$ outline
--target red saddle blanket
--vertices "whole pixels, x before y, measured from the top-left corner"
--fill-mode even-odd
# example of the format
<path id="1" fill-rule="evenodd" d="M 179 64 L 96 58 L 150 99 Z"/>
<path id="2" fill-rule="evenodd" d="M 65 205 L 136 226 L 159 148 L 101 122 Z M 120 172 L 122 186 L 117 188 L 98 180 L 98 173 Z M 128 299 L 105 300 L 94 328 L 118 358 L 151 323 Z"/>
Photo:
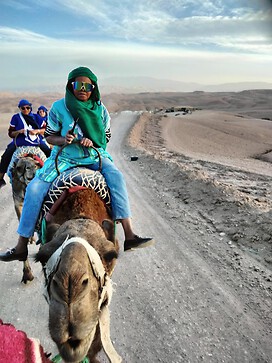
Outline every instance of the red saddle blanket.
<path id="1" fill-rule="evenodd" d="M 45 363 L 52 363 L 44 351 L 38 339 L 28 338 L 25 332 L 16 329 L 13 325 L 9 324 L 4 324 L 0 318 L 0 363 L 38 363 L 36 362 Z"/>

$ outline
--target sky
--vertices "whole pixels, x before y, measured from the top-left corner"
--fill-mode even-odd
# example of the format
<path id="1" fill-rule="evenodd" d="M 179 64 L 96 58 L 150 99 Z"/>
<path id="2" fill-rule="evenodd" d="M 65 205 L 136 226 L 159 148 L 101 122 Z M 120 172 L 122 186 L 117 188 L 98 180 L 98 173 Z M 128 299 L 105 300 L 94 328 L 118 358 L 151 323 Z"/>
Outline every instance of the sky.
<path id="1" fill-rule="evenodd" d="M 204 84 L 217 84 L 237 82 L 272 82 L 272 0 L 101 0 L 0 0 L 1 9 L 0 16 L 0 90 L 41 89 L 65 86 L 68 73 L 77 66 L 87 66 L 103 81 L 113 77 L 118 84 L 118 79 L 154 78 L 159 80 L 189 82 Z"/>

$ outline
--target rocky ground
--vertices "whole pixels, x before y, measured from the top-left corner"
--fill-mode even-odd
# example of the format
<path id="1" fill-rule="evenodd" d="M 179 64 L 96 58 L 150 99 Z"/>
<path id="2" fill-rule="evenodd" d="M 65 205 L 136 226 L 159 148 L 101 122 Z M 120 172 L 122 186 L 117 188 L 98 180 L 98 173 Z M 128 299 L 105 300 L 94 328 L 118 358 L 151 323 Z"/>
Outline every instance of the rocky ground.
<path id="1" fill-rule="evenodd" d="M 198 159 L 188 146 L 186 151 L 173 146 L 175 142 L 173 134 L 170 143 L 167 134 L 167 125 L 173 117 L 160 114 L 143 113 L 130 135 L 130 146 L 135 149 L 130 152 L 140 156 L 141 167 L 148 178 L 152 180 L 154 188 L 157 192 L 158 199 L 164 206 L 166 215 L 173 223 L 183 223 L 187 210 L 195 210 L 200 218 L 206 220 L 211 234 L 216 232 L 228 237 L 230 249 L 235 246 L 239 248 L 233 256 L 233 264 L 238 267 L 243 264 L 238 250 L 244 251 L 260 262 L 271 271 L 272 267 L 272 192 L 271 178 L 272 174 L 271 158 L 264 162 L 257 159 L 242 157 L 243 141 L 236 145 L 238 157 L 222 161 L 222 156 L 205 154 L 206 149 L 202 142 L 198 150 L 202 150 L 202 154 L 198 153 Z M 182 121 L 180 118 L 173 132 L 179 137 L 179 130 Z M 263 277 L 268 281 L 272 281 L 272 274 L 267 274 Z M 267 146 L 259 146 L 259 152 L 264 151 Z M 221 145 L 223 149 L 227 147 L 228 139 L 225 144 Z M 197 225 L 198 220 L 189 222 Z M 272 125 L 268 124 L 270 135 Z M 251 152 L 255 148 L 251 144 Z M 180 150 L 185 153 L 181 153 L 174 150 Z M 232 150 L 236 149 L 232 144 Z M 254 269 L 254 265 L 248 267 Z M 258 157 L 263 157 L 261 153 Z"/>
<path id="2" fill-rule="evenodd" d="M 139 121 L 132 131 L 130 137 L 130 146 L 136 148 L 135 153 L 142 153 L 141 164 L 158 189 L 158 194 L 167 200 L 165 207 L 171 209 L 178 215 L 186 210 L 186 206 L 195 208 L 198 213 L 209 222 L 211 228 L 227 235 L 230 239 L 229 244 L 234 244 L 245 250 L 269 268 L 272 268 L 271 186 L 272 168 L 272 151 L 271 90 L 252 90 L 243 92 L 215 93 L 198 92 L 186 93 L 145 93 L 132 95 L 114 94 L 104 96 L 104 102 L 110 111 L 135 110 L 143 112 Z M 16 107 L 20 94 L 2 94 L 1 109 L 2 113 L 0 148 L 2 152 L 9 141 L 7 134 L 8 123 L 13 112 L 18 112 Z M 44 103 L 49 107 L 54 100 L 62 95 L 35 94 L 26 96 L 37 105 Z M 189 105 L 198 109 L 191 114 L 185 115 L 179 112 L 167 114 L 158 110 L 179 105 Z"/>

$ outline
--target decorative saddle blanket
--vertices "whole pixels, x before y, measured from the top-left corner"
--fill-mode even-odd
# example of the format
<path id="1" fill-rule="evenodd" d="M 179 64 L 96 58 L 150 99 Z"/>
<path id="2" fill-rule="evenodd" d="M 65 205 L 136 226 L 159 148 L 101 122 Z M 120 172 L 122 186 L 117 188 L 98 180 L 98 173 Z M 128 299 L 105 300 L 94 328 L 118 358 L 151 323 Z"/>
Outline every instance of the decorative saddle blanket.
<path id="1" fill-rule="evenodd" d="M 17 162 L 19 158 L 31 154 L 31 155 L 35 155 L 39 158 L 40 158 L 43 163 L 46 159 L 46 155 L 43 152 L 39 147 L 31 146 L 20 146 L 22 147 L 18 147 L 13 154 L 12 158 L 7 171 L 7 175 L 9 176 L 11 182 L 12 176 L 12 170 Z"/>
<path id="2" fill-rule="evenodd" d="M 43 204 L 41 212 L 41 219 L 48 213 L 55 203 L 60 197 L 65 190 L 68 190 L 77 186 L 81 186 L 84 188 L 89 188 L 94 190 L 100 197 L 104 202 L 104 203 L 110 207 L 111 200 L 110 199 L 109 189 L 103 176 L 100 172 L 90 170 L 86 168 L 81 167 L 77 167 L 61 173 L 61 175 L 55 179 L 50 188 Z"/>
<path id="3" fill-rule="evenodd" d="M 9 323 L 4 323 L 0 318 L 0 362 L 9 362 L 24 363 L 22 362 L 35 363 L 39 362 L 42 363 L 51 363 L 53 362 L 47 357 L 51 354 L 46 354 L 38 339 L 34 338 L 29 338 L 25 332 L 21 330 L 17 330 L 14 326 Z"/>

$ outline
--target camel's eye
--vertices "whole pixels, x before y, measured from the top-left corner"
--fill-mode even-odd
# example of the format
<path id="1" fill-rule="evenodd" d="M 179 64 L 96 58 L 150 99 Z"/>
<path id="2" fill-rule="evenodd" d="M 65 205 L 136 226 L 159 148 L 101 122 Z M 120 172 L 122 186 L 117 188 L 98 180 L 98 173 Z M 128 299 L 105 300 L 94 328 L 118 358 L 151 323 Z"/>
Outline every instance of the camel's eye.
<path id="1" fill-rule="evenodd" d="M 59 285 L 58 284 L 53 278 L 52 283 L 52 289 L 57 290 L 58 290 Z"/>
<path id="2" fill-rule="evenodd" d="M 62 289 L 60 289 L 61 284 L 60 284 L 58 280 L 54 277 L 51 282 L 51 289 L 59 294 L 62 292 Z"/>
<path id="3" fill-rule="evenodd" d="M 88 284 L 88 278 L 84 279 L 82 282 L 82 286 L 86 287 Z"/>

